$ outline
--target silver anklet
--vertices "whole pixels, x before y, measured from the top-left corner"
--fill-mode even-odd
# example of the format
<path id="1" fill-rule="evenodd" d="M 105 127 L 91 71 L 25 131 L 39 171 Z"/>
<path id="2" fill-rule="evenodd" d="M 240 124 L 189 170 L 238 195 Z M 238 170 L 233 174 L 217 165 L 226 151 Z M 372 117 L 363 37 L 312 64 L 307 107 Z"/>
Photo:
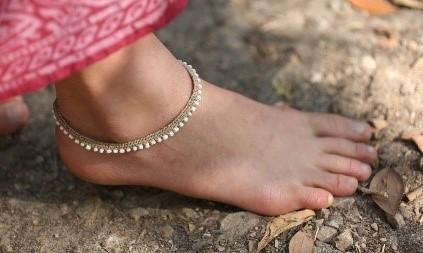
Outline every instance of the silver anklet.
<path id="1" fill-rule="evenodd" d="M 193 112 L 195 112 L 200 103 L 202 90 L 201 80 L 196 71 L 192 66 L 187 64 L 186 62 L 180 61 L 188 72 L 192 80 L 193 84 L 192 94 L 184 108 L 174 120 L 164 127 L 144 137 L 123 143 L 109 143 L 98 141 L 80 134 L 73 128 L 70 125 L 58 109 L 57 102 L 54 102 L 53 107 L 53 115 L 57 126 L 63 134 L 73 141 L 73 142 L 89 151 L 108 154 L 120 154 L 137 151 L 150 148 L 152 146 L 162 142 L 175 135 L 188 121 Z"/>

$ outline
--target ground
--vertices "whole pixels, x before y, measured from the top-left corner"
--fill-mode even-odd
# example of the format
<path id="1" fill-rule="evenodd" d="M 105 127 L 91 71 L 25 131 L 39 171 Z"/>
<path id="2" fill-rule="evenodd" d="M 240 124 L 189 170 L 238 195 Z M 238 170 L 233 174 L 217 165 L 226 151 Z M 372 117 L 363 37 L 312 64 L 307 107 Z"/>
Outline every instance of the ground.
<path id="1" fill-rule="evenodd" d="M 388 167 L 396 169 L 404 178 L 407 192 L 423 184 L 423 161 L 415 145 L 399 140 L 398 136 L 402 131 L 415 127 L 423 127 L 423 84 L 419 83 L 423 77 L 423 31 L 423 13 L 415 10 L 402 9 L 386 17 L 369 16 L 352 8 L 347 1 L 339 0 L 308 1 L 304 0 L 266 0 L 258 1 L 236 0 L 210 0 L 206 1 L 190 1 L 188 9 L 169 26 L 159 32 L 161 38 L 177 56 L 190 62 L 197 67 L 203 78 L 266 103 L 272 103 L 281 100 L 299 109 L 310 111 L 329 111 L 364 120 L 377 118 L 386 120 L 389 124 L 372 142 L 379 150 L 380 159 L 374 165 L 375 171 Z M 0 139 L 0 252 L 228 252 L 253 252 L 270 218 L 256 215 L 221 204 L 184 197 L 173 193 L 142 187 L 112 187 L 98 186 L 83 182 L 70 175 L 61 163 L 56 153 L 50 109 L 54 92 L 49 88 L 26 97 L 31 107 L 30 124 L 17 135 Z M 287 245 L 294 232 L 303 229 L 320 230 L 315 252 L 336 252 L 336 240 L 352 240 L 353 244 L 346 252 L 423 252 L 423 225 L 419 222 L 421 210 L 404 200 L 398 215 L 405 221 L 395 228 L 387 222 L 384 214 L 368 196 L 358 193 L 350 198 L 337 200 L 334 207 L 317 212 L 317 216 L 307 223 L 281 235 L 266 248 L 263 252 L 288 252 Z"/>

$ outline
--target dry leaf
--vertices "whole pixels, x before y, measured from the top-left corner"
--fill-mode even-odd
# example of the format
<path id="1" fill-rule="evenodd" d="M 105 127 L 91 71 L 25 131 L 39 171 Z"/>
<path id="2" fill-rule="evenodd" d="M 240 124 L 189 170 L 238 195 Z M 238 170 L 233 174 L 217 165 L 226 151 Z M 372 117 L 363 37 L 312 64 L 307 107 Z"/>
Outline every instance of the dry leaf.
<path id="1" fill-rule="evenodd" d="M 373 129 L 373 133 L 376 134 L 377 134 L 382 130 L 388 126 L 388 122 L 382 119 L 371 119 L 368 121 L 370 125 L 371 125 Z"/>
<path id="2" fill-rule="evenodd" d="M 415 0 L 393 0 L 394 3 L 399 5 L 411 8 L 423 10 L 423 1 Z"/>
<path id="3" fill-rule="evenodd" d="M 352 5 L 361 10 L 373 15 L 386 15 L 391 13 L 395 11 L 396 9 L 394 5 L 393 5 L 389 2 L 385 0 L 349 0 Z"/>
<path id="4" fill-rule="evenodd" d="M 414 130 L 407 131 L 402 134 L 401 139 L 406 140 L 412 140 L 417 146 L 421 153 L 422 152 L 423 154 L 423 136 L 422 132 L 423 132 L 421 129 L 412 129 Z"/>
<path id="5" fill-rule="evenodd" d="M 289 253 L 313 253 L 314 247 L 314 242 L 310 235 L 309 234 L 305 232 L 299 231 L 292 237 L 289 243 Z"/>
<path id="6" fill-rule="evenodd" d="M 259 252 L 265 248 L 272 240 L 280 234 L 311 219 L 316 213 L 312 210 L 307 209 L 298 211 L 279 216 L 270 221 L 267 225 L 265 233 L 261 241 L 259 242 L 257 252 Z"/>
<path id="7" fill-rule="evenodd" d="M 404 183 L 401 176 L 394 170 L 389 168 L 387 168 L 378 172 L 373 178 L 370 184 L 370 190 L 379 194 L 372 194 L 372 198 L 377 205 L 388 214 L 395 215 L 398 210 L 401 200 L 404 194 Z"/>

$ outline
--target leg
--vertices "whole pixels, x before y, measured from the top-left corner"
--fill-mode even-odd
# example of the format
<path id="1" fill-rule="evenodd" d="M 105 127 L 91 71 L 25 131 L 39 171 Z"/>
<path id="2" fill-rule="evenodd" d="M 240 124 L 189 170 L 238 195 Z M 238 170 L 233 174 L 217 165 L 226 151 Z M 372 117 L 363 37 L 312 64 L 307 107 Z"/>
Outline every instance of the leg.
<path id="1" fill-rule="evenodd" d="M 29 112 L 26 105 L 23 101 L 22 97 L 16 97 L 0 102 L 0 136 L 10 134 L 14 132 L 23 126 L 27 120 Z"/>
<path id="2" fill-rule="evenodd" d="M 359 180 L 365 180 L 370 176 L 371 170 L 368 164 L 376 158 L 375 150 L 363 143 L 370 138 L 370 128 L 365 124 L 334 115 L 305 113 L 289 108 L 281 109 L 258 103 L 240 95 L 205 82 L 202 102 L 197 111 L 180 133 L 169 140 L 148 150 L 122 155 L 103 155 L 86 151 L 73 143 L 59 132 L 57 134 L 59 150 L 63 160 L 71 172 L 88 181 L 101 184 L 146 185 L 174 191 L 190 196 L 224 202 L 264 214 L 279 214 L 302 208 L 322 208 L 330 205 L 334 195 L 341 196 L 349 195 L 355 192 Z M 163 126 L 181 110 L 190 95 L 191 81 L 184 69 L 154 35 L 148 35 L 138 42 L 62 81 L 56 86 L 59 106 L 64 115 L 76 129 L 89 136 L 106 141 L 127 141 L 147 134 Z"/>

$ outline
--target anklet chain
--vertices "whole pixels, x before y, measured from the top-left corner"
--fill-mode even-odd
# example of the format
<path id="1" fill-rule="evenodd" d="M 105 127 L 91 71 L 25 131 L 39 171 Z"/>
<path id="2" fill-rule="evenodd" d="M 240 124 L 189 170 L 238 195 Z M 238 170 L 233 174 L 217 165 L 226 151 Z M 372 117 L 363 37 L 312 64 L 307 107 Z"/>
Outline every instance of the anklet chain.
<path id="1" fill-rule="evenodd" d="M 60 112 L 58 109 L 57 101 L 53 103 L 53 116 L 60 131 L 75 143 L 89 151 L 108 154 L 120 154 L 137 151 L 150 148 L 152 146 L 162 142 L 175 135 L 188 121 L 193 112 L 195 112 L 201 101 L 202 86 L 201 81 L 196 71 L 192 66 L 187 64 L 186 62 L 180 61 L 187 71 L 192 79 L 193 85 L 192 93 L 186 105 L 177 117 L 167 125 L 159 130 L 148 135 L 147 136 L 123 143 L 110 143 L 98 141 L 83 135 L 70 126 L 68 122 Z"/>

